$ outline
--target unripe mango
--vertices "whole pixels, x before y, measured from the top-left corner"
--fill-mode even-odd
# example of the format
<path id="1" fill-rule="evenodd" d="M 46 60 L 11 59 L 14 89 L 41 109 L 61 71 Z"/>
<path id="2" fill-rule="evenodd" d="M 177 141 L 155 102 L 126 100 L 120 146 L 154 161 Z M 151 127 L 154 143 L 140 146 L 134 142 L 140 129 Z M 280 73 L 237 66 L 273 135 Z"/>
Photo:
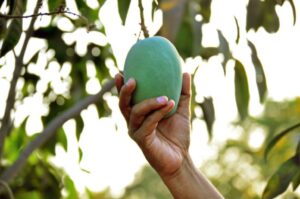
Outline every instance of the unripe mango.
<path id="1" fill-rule="evenodd" d="M 174 108 L 165 117 L 169 116 L 176 112 L 182 87 L 182 64 L 180 56 L 172 43 L 163 37 L 157 36 L 147 38 L 139 41 L 130 49 L 125 61 L 124 74 L 124 79 L 126 83 L 130 78 L 134 78 L 137 84 L 136 88 L 133 94 L 132 104 L 136 104 L 139 103 L 146 99 L 159 97 L 160 96 L 167 96 L 169 100 L 173 99 L 175 103 Z"/>

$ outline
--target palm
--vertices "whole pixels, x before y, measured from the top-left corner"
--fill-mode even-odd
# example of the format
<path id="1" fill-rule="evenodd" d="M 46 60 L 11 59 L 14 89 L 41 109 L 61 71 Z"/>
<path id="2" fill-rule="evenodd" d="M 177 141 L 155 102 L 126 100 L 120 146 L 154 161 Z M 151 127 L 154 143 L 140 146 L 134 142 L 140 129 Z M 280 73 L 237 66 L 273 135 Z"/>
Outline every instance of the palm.
<path id="1" fill-rule="evenodd" d="M 189 113 L 188 106 L 185 104 L 183 105 L 182 103 L 186 103 L 184 99 L 181 99 L 177 112 L 172 116 L 166 119 L 160 121 L 155 129 L 153 130 L 152 135 L 146 144 L 148 149 L 146 157 L 152 165 L 155 168 L 165 172 L 166 173 L 171 173 L 175 171 L 180 166 L 185 152 L 187 152 L 189 144 L 189 133 L 190 129 L 189 122 Z"/>

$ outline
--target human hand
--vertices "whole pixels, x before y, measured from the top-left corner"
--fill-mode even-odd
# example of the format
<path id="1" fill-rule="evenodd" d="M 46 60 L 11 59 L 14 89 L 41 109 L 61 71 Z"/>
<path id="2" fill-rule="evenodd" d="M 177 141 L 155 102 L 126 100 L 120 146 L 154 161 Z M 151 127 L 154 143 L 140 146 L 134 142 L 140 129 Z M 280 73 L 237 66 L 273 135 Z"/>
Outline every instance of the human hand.
<path id="1" fill-rule="evenodd" d="M 182 90 L 178 106 L 176 113 L 167 118 L 163 118 L 165 114 L 172 110 L 175 101 L 167 99 L 165 96 L 146 100 L 133 106 L 131 104 L 132 95 L 136 86 L 136 82 L 132 79 L 124 84 L 124 80 L 121 74 L 117 74 L 115 78 L 115 82 L 119 95 L 119 107 L 127 123 L 130 137 L 138 144 L 151 166 L 162 176 L 169 176 L 179 170 L 184 160 L 188 155 L 188 151 L 190 140 L 190 97 L 191 93 L 190 89 L 191 85 L 190 80 L 190 75 L 186 73 L 183 76 Z"/>

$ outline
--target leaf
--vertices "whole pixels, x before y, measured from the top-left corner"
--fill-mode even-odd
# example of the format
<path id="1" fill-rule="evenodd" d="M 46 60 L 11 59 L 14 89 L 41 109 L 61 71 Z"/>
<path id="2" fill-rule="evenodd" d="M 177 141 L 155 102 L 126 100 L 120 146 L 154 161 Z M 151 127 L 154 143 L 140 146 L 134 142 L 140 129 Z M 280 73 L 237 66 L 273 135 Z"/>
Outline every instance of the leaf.
<path id="1" fill-rule="evenodd" d="M 151 15 L 152 20 L 154 20 L 154 14 L 157 9 L 158 11 L 159 6 L 157 0 L 153 0 L 152 4 Z"/>
<path id="2" fill-rule="evenodd" d="M 221 31 L 220 30 L 216 31 L 218 32 L 219 42 L 220 42 L 219 47 L 219 52 L 223 54 L 224 58 L 223 62 L 222 62 L 224 74 L 226 74 L 226 64 L 228 60 L 232 58 L 231 52 L 229 46 L 229 45 L 226 39 L 223 35 Z"/>
<path id="3" fill-rule="evenodd" d="M 203 19 L 204 22 L 207 23 L 210 21 L 211 11 L 211 4 L 212 0 L 201 0 L 200 2 L 199 0 L 200 10 L 200 14 L 202 15 Z"/>
<path id="4" fill-rule="evenodd" d="M 177 34 L 176 38 L 175 45 L 178 50 L 180 55 L 184 58 L 189 57 L 192 55 L 193 51 L 194 42 L 193 29 L 190 23 L 186 20 L 184 20 Z M 189 38 L 188 40 L 185 38 Z M 199 43 L 198 45 L 200 45 Z"/>
<path id="5" fill-rule="evenodd" d="M 83 130 L 84 126 L 84 122 L 81 116 L 79 116 L 75 118 L 76 124 L 76 136 L 78 142 L 80 140 L 80 136 Z"/>
<path id="6" fill-rule="evenodd" d="M 259 92 L 260 102 L 263 103 L 266 97 L 267 91 L 267 87 L 266 78 L 263 67 L 261 63 L 259 58 L 258 57 L 256 49 L 254 45 L 251 41 L 248 40 L 248 44 L 252 52 L 251 56 L 253 64 L 254 64 L 256 75 L 256 81 L 257 87 Z"/>
<path id="7" fill-rule="evenodd" d="M 295 172 L 295 175 L 292 181 L 292 183 L 293 191 L 294 191 L 299 187 L 300 181 L 300 170 L 299 168 L 296 174 Z"/>
<path id="8" fill-rule="evenodd" d="M 201 48 L 200 49 L 200 55 L 203 59 L 207 60 L 211 57 L 219 54 L 219 49 L 214 47 L 209 47 L 205 48 L 203 47 Z"/>
<path id="9" fill-rule="evenodd" d="M 293 20 L 293 25 L 297 24 L 296 23 L 296 17 L 297 19 L 296 12 L 296 8 L 294 3 L 293 0 L 288 0 L 291 5 L 293 14 L 294 22 Z"/>
<path id="10" fill-rule="evenodd" d="M 12 15 L 16 6 L 16 1 L 14 0 L 8 0 L 9 10 L 8 14 L 11 15 Z"/>
<path id="11" fill-rule="evenodd" d="M 0 18 L 0 40 L 4 38 L 5 38 L 7 29 L 7 20 L 4 18 Z"/>
<path id="12" fill-rule="evenodd" d="M 249 2 L 247 8 L 247 17 L 246 30 L 248 31 L 252 28 L 256 31 L 261 25 L 261 24 L 263 20 L 263 2 L 262 4 L 261 0 L 249 0 Z"/>
<path id="13" fill-rule="evenodd" d="M 78 147 L 78 151 L 79 155 L 78 162 L 80 163 L 82 159 L 83 155 L 83 151 L 82 151 L 81 147 Z"/>
<path id="14" fill-rule="evenodd" d="M 273 33 L 278 31 L 279 27 L 279 19 L 276 12 L 275 7 L 275 3 L 274 5 L 273 1 L 272 1 L 269 6 L 268 3 L 269 2 L 271 1 L 265 1 L 264 4 L 265 4 L 263 12 L 263 22 L 262 24 L 266 31 L 270 33 Z"/>
<path id="15" fill-rule="evenodd" d="M 9 26 L 6 37 L 3 42 L 0 54 L 0 58 L 6 54 L 8 52 L 14 48 L 18 42 L 21 36 L 22 32 L 22 20 L 17 19 L 13 19 L 10 25 Z"/>
<path id="16" fill-rule="evenodd" d="M 131 1 L 129 0 L 118 0 L 118 7 L 120 18 L 121 16 L 122 24 L 124 25 L 125 23 L 129 8 L 130 4 Z"/>
<path id="17" fill-rule="evenodd" d="M 299 171 L 299 163 L 298 165 L 296 156 L 294 156 L 282 164 L 279 168 L 272 176 L 269 180 L 264 190 L 263 194 L 262 199 L 271 199 L 279 195 L 285 191 L 288 187 L 291 181 L 295 175 L 295 173 Z"/>
<path id="18" fill-rule="evenodd" d="M 249 92 L 248 82 L 246 72 L 242 63 L 237 60 L 234 61 L 236 61 L 235 68 L 235 96 L 238 112 L 241 120 L 244 120 L 248 114 L 249 98 L 250 95 Z"/>
<path id="19" fill-rule="evenodd" d="M 65 151 L 69 150 L 68 149 L 67 140 L 66 134 L 63 128 L 60 128 L 57 133 L 57 142 L 61 144 Z"/>
<path id="20" fill-rule="evenodd" d="M 240 29 L 237 18 L 235 17 L 234 16 L 237 31 L 236 44 L 238 44 L 240 39 Z"/>
<path id="21" fill-rule="evenodd" d="M 64 186 L 66 190 L 67 193 L 66 194 L 65 199 L 74 199 L 78 198 L 78 194 L 74 183 L 70 178 L 69 176 L 65 176 L 64 179 Z"/>
<path id="22" fill-rule="evenodd" d="M 65 1 L 66 0 L 50 0 L 52 1 L 48 1 L 49 10 L 52 11 L 58 10 L 60 6 L 64 6 L 66 4 Z"/>
<path id="23" fill-rule="evenodd" d="M 264 159 L 267 160 L 267 157 L 271 150 L 279 141 L 279 140 L 285 136 L 293 130 L 300 127 L 300 123 L 298 123 L 284 130 L 277 135 L 267 144 L 264 154 Z"/>
<path id="24" fill-rule="evenodd" d="M 213 99 L 210 97 L 208 98 L 204 98 L 204 100 L 201 104 L 200 102 L 199 104 L 203 112 L 203 116 L 206 123 L 210 139 L 212 136 L 212 130 L 215 119 L 215 112 L 213 103 Z"/>

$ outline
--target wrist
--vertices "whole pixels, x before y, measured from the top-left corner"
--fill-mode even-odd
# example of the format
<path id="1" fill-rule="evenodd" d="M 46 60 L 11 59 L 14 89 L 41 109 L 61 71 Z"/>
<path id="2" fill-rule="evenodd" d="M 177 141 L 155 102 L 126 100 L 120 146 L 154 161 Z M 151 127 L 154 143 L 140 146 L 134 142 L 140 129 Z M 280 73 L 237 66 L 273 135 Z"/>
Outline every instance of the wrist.
<path id="1" fill-rule="evenodd" d="M 220 199 L 224 198 L 221 195 L 215 188 L 199 170 L 195 166 L 190 156 L 188 154 L 184 159 L 180 168 L 172 174 L 164 176 L 160 176 L 172 194 L 174 198 L 197 199 L 208 199 L 206 198 L 215 199 Z"/>

